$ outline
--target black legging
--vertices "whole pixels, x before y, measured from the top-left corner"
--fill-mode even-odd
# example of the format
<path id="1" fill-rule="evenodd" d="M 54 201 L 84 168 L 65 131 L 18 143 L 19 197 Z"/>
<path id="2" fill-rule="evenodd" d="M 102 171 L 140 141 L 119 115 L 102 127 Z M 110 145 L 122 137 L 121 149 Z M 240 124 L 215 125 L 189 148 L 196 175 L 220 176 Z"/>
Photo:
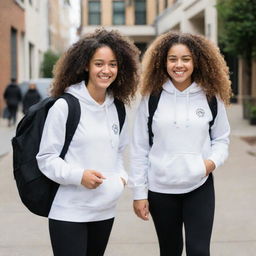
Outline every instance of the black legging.
<path id="1" fill-rule="evenodd" d="M 158 193 L 150 191 L 148 196 L 150 213 L 151 213 L 157 233 L 160 249 L 160 256 L 181 256 L 183 248 L 183 242 L 182 227 L 184 222 L 186 246 L 186 256 L 210 256 L 210 242 L 214 217 L 215 201 L 213 178 L 211 174 L 206 182 L 199 188 L 191 192 L 183 194 L 168 194 Z"/>
<path id="2" fill-rule="evenodd" d="M 101 221 L 82 223 L 71 222 L 61 221 L 49 219 L 49 228 L 52 247 L 54 256 L 73 256 L 71 255 L 80 256 L 100 256 L 104 255 L 113 224 L 114 218 L 109 219 Z"/>

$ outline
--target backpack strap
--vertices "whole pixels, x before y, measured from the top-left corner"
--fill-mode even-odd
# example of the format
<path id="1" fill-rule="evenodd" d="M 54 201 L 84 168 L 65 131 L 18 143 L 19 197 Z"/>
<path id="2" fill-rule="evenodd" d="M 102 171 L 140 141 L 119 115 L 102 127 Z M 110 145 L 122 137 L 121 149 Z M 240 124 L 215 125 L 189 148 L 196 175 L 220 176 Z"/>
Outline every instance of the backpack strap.
<path id="1" fill-rule="evenodd" d="M 116 107 L 119 121 L 119 125 L 120 129 L 119 130 L 119 134 L 121 133 L 122 129 L 125 119 L 126 115 L 126 111 L 125 108 L 124 103 L 119 100 L 115 98 L 114 101 L 114 103 Z"/>
<path id="2" fill-rule="evenodd" d="M 65 142 L 60 155 L 61 158 L 64 159 L 65 155 L 72 140 L 74 134 L 78 125 L 79 121 L 80 121 L 81 111 L 80 105 L 78 99 L 74 96 L 68 93 L 64 93 L 60 98 L 61 98 L 65 99 L 68 105 L 68 116 L 66 124 L 66 129 Z"/>
<path id="3" fill-rule="evenodd" d="M 211 127 L 213 126 L 215 119 L 217 115 L 218 109 L 217 99 L 215 95 L 213 98 L 212 96 L 209 100 L 207 97 L 207 99 L 212 115 L 213 118 L 212 121 L 209 122 L 209 133 L 211 138 Z"/>
<path id="4" fill-rule="evenodd" d="M 152 131 L 152 127 L 153 117 L 158 105 L 159 101 L 162 91 L 162 89 L 157 95 L 153 94 L 150 95 L 148 103 L 148 109 L 149 113 L 148 120 L 147 126 L 148 125 L 149 143 L 150 146 L 154 145 L 153 144 L 153 139 L 154 135 Z"/>

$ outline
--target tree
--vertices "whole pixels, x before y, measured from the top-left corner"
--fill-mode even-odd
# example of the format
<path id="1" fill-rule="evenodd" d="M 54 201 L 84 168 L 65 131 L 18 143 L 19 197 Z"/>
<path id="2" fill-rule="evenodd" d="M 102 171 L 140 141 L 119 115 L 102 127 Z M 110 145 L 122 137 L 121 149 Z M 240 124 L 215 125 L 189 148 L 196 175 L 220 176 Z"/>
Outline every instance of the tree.
<path id="1" fill-rule="evenodd" d="M 44 53 L 44 56 L 43 61 L 41 65 L 42 76 L 48 78 L 52 78 L 53 74 L 52 73 L 53 68 L 55 64 L 59 58 L 60 56 L 57 54 L 56 54 L 50 50 L 48 50 L 48 51 Z"/>
<path id="2" fill-rule="evenodd" d="M 245 77 L 244 81 L 246 86 L 245 85 L 243 95 L 251 95 L 252 73 L 252 59 L 256 57 L 256 0 L 219 0 L 217 4 L 217 8 L 219 17 L 219 37 L 220 43 L 224 46 L 223 51 L 242 58 L 244 62 Z"/>

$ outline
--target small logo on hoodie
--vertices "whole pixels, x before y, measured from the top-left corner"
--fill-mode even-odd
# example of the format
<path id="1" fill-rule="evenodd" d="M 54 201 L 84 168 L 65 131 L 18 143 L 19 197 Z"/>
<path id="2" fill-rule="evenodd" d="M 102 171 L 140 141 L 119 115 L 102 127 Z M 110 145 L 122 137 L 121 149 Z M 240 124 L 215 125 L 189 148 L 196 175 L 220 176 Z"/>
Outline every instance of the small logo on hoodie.
<path id="1" fill-rule="evenodd" d="M 113 129 L 114 134 L 118 134 L 118 125 L 117 124 L 113 124 L 112 127 L 112 131 Z"/>
<path id="2" fill-rule="evenodd" d="M 199 117 L 203 117 L 205 114 L 205 113 L 204 109 L 200 108 L 199 107 L 196 111 L 197 116 Z"/>

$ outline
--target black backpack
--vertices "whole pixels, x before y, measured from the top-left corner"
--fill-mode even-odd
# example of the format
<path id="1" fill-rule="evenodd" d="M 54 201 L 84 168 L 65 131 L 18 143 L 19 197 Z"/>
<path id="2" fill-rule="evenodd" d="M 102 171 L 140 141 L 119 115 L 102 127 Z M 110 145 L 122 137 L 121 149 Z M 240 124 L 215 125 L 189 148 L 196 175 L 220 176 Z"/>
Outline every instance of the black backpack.
<path id="1" fill-rule="evenodd" d="M 154 135 L 152 131 L 152 127 L 153 117 L 158 105 L 162 90 L 157 94 L 151 94 L 149 98 L 148 104 L 148 108 L 149 114 L 148 121 L 147 126 L 148 124 L 149 141 L 149 145 L 152 146 L 153 144 L 153 139 Z M 210 109 L 212 113 L 213 118 L 211 122 L 209 124 L 209 132 L 211 138 L 211 128 L 214 123 L 217 113 L 217 101 L 216 97 L 213 97 L 209 99 L 208 100 L 208 96 L 207 99 Z"/>
<path id="2" fill-rule="evenodd" d="M 16 130 L 16 136 L 12 139 L 13 155 L 13 165 L 14 175 L 21 200 L 23 203 L 31 212 L 40 216 L 48 217 L 51 206 L 59 186 L 56 182 L 52 181 L 43 174 L 38 167 L 36 156 L 39 150 L 40 143 L 44 125 L 49 109 L 57 99 L 49 97 L 31 107 L 28 112 L 19 123 Z M 81 111 L 78 99 L 70 94 L 66 93 L 59 98 L 63 98 L 67 101 L 69 110 L 66 126 L 66 131 L 65 142 L 61 152 L 60 156 L 63 160 L 70 144 L 80 119 Z M 125 118 L 125 108 L 123 103 L 117 100 L 114 101 L 117 111 L 119 120 L 120 130 L 121 131 Z"/>

